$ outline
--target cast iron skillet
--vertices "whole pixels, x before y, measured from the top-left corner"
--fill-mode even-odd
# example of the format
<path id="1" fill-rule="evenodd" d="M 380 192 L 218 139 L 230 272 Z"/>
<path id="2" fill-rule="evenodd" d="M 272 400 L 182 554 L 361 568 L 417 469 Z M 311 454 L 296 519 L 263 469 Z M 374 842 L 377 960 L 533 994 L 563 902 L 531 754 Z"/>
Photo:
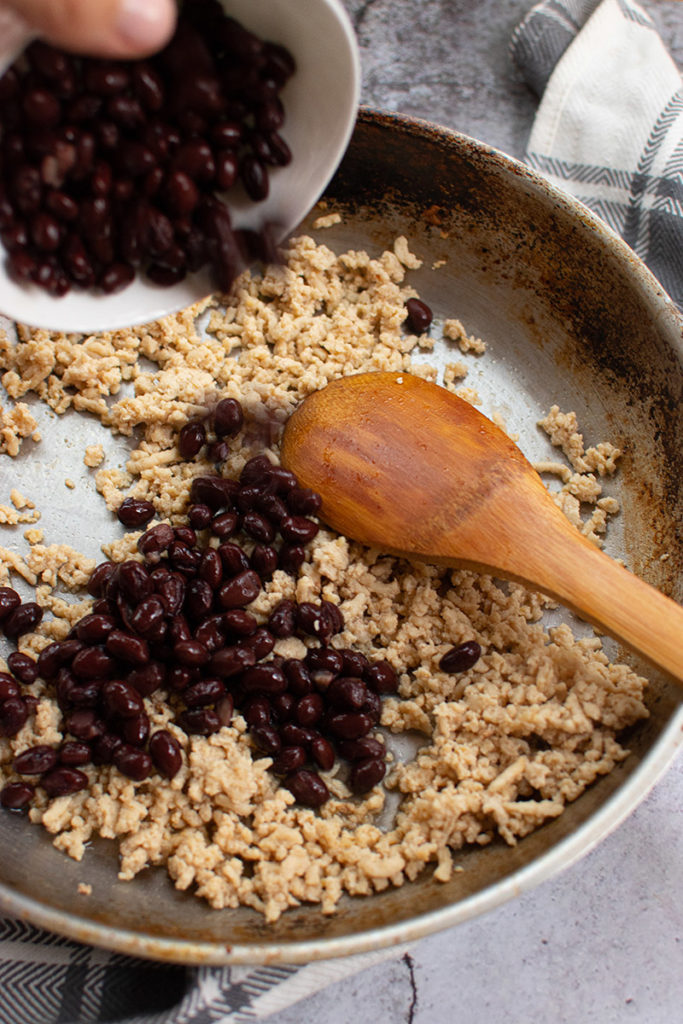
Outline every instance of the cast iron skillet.
<path id="1" fill-rule="evenodd" d="M 425 264 L 408 278 L 439 316 L 456 316 L 488 342 L 488 354 L 473 366 L 468 380 L 484 395 L 484 412 L 501 412 L 530 458 L 549 454 L 534 423 L 554 403 L 576 411 L 588 442 L 609 438 L 625 450 L 618 492 L 623 505 L 622 535 L 614 534 L 607 550 L 624 557 L 633 570 L 680 601 L 682 594 L 683 321 L 651 274 L 610 230 L 578 204 L 517 163 L 480 143 L 427 123 L 362 109 L 347 155 L 326 194 L 330 209 L 342 213 L 342 223 L 317 234 L 330 247 L 363 248 L 377 254 L 402 233 Z M 0 909 L 82 941 L 146 957 L 191 963 L 298 962 L 372 949 L 412 939 L 470 918 L 527 889 L 583 855 L 636 806 L 674 756 L 683 725 L 678 696 L 664 681 L 654 678 L 648 696 L 651 717 L 630 736 L 631 758 L 568 807 L 563 815 L 511 848 L 501 843 L 463 853 L 459 860 L 464 870 L 442 885 L 427 872 L 413 884 L 364 899 L 343 898 L 336 916 L 324 917 L 316 907 L 301 907 L 270 927 L 253 910 L 213 911 L 192 896 L 175 891 L 162 870 L 148 872 L 129 883 L 117 882 L 114 849 L 104 841 L 92 845 L 79 865 L 53 849 L 46 832 L 12 815 L 0 815 Z M 88 898 L 75 895 L 80 881 L 93 885 Z"/>

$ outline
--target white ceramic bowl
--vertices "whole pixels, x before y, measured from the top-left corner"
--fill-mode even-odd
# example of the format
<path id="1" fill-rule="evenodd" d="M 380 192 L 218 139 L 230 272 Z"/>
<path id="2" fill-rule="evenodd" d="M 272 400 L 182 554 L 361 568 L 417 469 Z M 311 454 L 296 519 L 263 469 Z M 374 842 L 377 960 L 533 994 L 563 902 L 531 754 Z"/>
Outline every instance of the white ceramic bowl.
<path id="1" fill-rule="evenodd" d="M 264 223 L 280 224 L 282 237 L 295 227 L 320 197 L 343 155 L 355 123 L 359 96 L 360 67 L 354 32 L 340 0 L 222 0 L 227 12 L 262 38 L 282 44 L 293 54 L 298 68 L 282 92 L 287 118 L 283 133 L 294 155 L 289 166 L 272 170 L 270 193 L 265 201 L 256 205 L 243 194 L 229 197 L 235 226 L 257 228 Z M 4 248 L 0 246 L 0 314 L 34 326 L 74 332 L 85 332 L 122 327 L 153 320 L 198 301 L 212 290 L 207 271 L 192 275 L 176 286 L 165 289 L 138 278 L 125 290 L 109 296 L 75 290 L 57 299 L 35 286 L 24 286 L 11 281 L 4 269 Z"/>

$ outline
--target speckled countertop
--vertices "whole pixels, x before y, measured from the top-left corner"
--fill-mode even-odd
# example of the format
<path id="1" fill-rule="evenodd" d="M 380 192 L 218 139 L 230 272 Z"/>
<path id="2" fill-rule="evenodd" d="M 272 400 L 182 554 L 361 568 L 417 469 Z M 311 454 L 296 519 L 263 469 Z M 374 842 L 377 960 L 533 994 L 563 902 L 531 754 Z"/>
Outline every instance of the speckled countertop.
<path id="1" fill-rule="evenodd" d="M 683 1019 L 683 755 L 623 826 L 578 864 L 538 888 L 480 918 L 420 941 L 404 956 L 395 956 L 268 1019 L 270 1024 L 374 1022 L 381 1024 L 585 1024 L 588 1020 L 601 1024 L 675 1024 Z M 362 103 L 430 119 L 486 142 L 511 155 L 522 158 L 537 104 L 508 59 L 509 35 L 533 3 L 526 0 L 344 0 L 359 38 L 363 70 Z M 655 20 L 674 60 L 683 68 L 683 3 L 678 0 L 640 0 Z"/>

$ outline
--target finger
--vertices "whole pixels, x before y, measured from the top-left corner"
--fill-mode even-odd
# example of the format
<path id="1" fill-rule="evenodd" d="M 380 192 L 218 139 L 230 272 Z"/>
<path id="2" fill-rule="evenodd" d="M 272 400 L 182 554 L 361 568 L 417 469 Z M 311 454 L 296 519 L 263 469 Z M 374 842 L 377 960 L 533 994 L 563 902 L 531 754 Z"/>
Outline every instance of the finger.
<path id="1" fill-rule="evenodd" d="M 6 4 L 22 17 L 29 27 L 45 40 L 59 47 L 88 55 L 123 59 L 146 55 L 160 49 L 169 39 L 175 26 L 176 6 L 173 0 L 75 0 L 5 0 Z"/>

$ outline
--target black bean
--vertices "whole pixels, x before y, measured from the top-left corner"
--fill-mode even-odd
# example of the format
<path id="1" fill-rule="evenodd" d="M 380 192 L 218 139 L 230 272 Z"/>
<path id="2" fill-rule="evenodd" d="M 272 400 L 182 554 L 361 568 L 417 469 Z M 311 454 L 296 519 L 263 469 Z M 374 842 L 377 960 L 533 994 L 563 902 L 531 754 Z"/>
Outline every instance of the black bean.
<path id="1" fill-rule="evenodd" d="M 173 644 L 189 641 L 192 639 L 192 631 L 186 618 L 183 614 L 178 614 L 171 619 L 168 634 L 169 641 Z"/>
<path id="2" fill-rule="evenodd" d="M 61 746 L 58 753 L 60 763 L 72 767 L 80 767 L 90 762 L 92 756 L 90 747 L 87 743 L 80 741 L 65 741 Z"/>
<path id="3" fill-rule="evenodd" d="M 255 508 L 257 504 L 263 495 L 262 485 L 256 484 L 252 485 L 242 485 L 235 497 L 235 504 L 240 512 L 245 513 Z"/>
<path id="4" fill-rule="evenodd" d="M 177 615 L 183 605 L 186 589 L 186 583 L 184 578 L 178 573 L 170 573 L 160 581 L 154 585 L 159 597 L 163 604 L 168 615 L 173 616 Z"/>
<path id="5" fill-rule="evenodd" d="M 196 578 L 188 582 L 184 604 L 184 610 L 191 621 L 198 622 L 207 616 L 211 610 L 214 593 L 212 586 L 204 579 Z M 220 558 L 218 564 L 220 568 Z"/>
<path id="6" fill-rule="evenodd" d="M 369 716 L 359 712 L 343 712 L 330 716 L 328 724 L 331 732 L 340 739 L 357 739 L 367 734 L 372 727 L 373 723 Z"/>
<path id="7" fill-rule="evenodd" d="M 276 756 L 280 753 L 282 746 L 282 742 L 276 729 L 266 725 L 267 726 L 252 727 L 251 734 L 256 744 L 263 752 L 272 756 Z"/>
<path id="8" fill-rule="evenodd" d="M 164 87 L 162 78 L 150 62 L 140 61 L 133 64 L 130 72 L 132 88 L 143 107 L 150 112 L 157 112 L 162 109 L 164 102 Z"/>
<path id="9" fill-rule="evenodd" d="M 93 740 L 92 744 L 91 759 L 93 764 L 98 766 L 106 764 L 112 764 L 116 752 L 123 744 L 122 738 L 112 733 L 104 733 Z"/>
<path id="10" fill-rule="evenodd" d="M 209 671 L 214 673 L 222 679 L 227 679 L 231 676 L 235 676 L 256 664 L 256 655 L 252 649 L 241 644 L 235 644 L 231 646 L 222 648 L 212 655 L 209 665 Z"/>
<path id="11" fill-rule="evenodd" d="M 28 708 L 26 702 L 21 697 L 15 696 L 11 696 L 0 703 L 0 736 L 11 737 L 15 736 L 21 729 L 28 719 Z"/>
<path id="12" fill-rule="evenodd" d="M 273 634 L 279 638 L 286 638 L 294 635 L 296 627 L 296 607 L 295 602 L 289 599 L 283 599 L 273 610 L 270 615 L 268 621 L 268 627 Z"/>
<path id="13" fill-rule="evenodd" d="M 275 536 L 275 529 L 269 519 L 257 512 L 253 511 L 249 511 L 245 513 L 242 522 L 242 529 L 253 539 L 264 544 L 270 544 Z"/>
<path id="14" fill-rule="evenodd" d="M 116 565 L 112 562 L 105 562 L 99 564 L 93 571 L 90 577 L 87 589 L 92 596 L 99 597 L 104 595 L 106 585 L 116 571 Z"/>
<path id="15" fill-rule="evenodd" d="M 80 708 L 95 708 L 99 700 L 102 684 L 102 680 L 97 679 L 78 683 L 69 689 L 69 702 L 73 707 Z"/>
<path id="16" fill-rule="evenodd" d="M 127 263 L 119 262 L 114 262 L 107 267 L 101 275 L 98 282 L 100 287 L 105 294 L 112 294 L 121 290 L 131 283 L 135 276 L 135 272 L 133 266 Z"/>
<path id="17" fill-rule="evenodd" d="M 357 739 L 349 740 L 337 740 L 337 748 L 342 756 L 352 761 L 369 758 L 382 759 L 386 756 L 386 749 L 383 743 L 376 738 L 366 735 Z"/>
<path id="18" fill-rule="evenodd" d="M 282 669 L 274 663 L 262 663 L 246 669 L 243 674 L 241 680 L 242 687 L 246 693 L 260 692 L 270 695 L 282 693 L 287 689 L 287 680 Z"/>
<path id="19" fill-rule="evenodd" d="M 231 498 L 223 484 L 223 479 L 219 477 L 205 476 L 194 477 L 191 487 L 190 494 L 190 501 L 195 504 L 206 504 L 214 511 L 231 506 Z"/>
<path id="20" fill-rule="evenodd" d="M 243 425 L 244 417 L 241 405 L 236 399 L 230 398 L 225 398 L 220 401 L 214 409 L 212 419 L 214 431 L 218 437 L 233 436 L 239 432 Z"/>
<path id="21" fill-rule="evenodd" d="M 228 538 L 236 532 L 239 526 L 239 515 L 235 512 L 222 512 L 213 517 L 210 524 L 212 533 L 220 539 Z"/>
<path id="22" fill-rule="evenodd" d="M 88 644 L 97 644 L 103 642 L 116 625 L 116 621 L 112 616 L 100 614 L 89 614 L 80 619 L 76 625 L 76 635 L 78 639 Z"/>
<path id="23" fill-rule="evenodd" d="M 207 677 L 200 680 L 183 691 L 183 699 L 188 708 L 203 707 L 210 704 L 214 704 L 224 696 L 225 692 L 225 686 L 220 678 Z"/>
<path id="24" fill-rule="evenodd" d="M 19 697 L 21 692 L 19 684 L 9 673 L 0 672 L 0 703 L 10 698 Z"/>
<path id="25" fill-rule="evenodd" d="M 88 776 L 77 768 L 61 765 L 41 777 L 41 785 L 49 797 L 58 797 L 73 794 L 86 788 L 88 784 Z"/>
<path id="26" fill-rule="evenodd" d="M 379 694 L 369 690 L 367 697 L 360 710 L 372 720 L 373 724 L 378 724 L 381 718 L 382 704 L 381 698 Z"/>
<path id="27" fill-rule="evenodd" d="M 53 127 L 58 124 L 61 116 L 61 106 L 58 99 L 47 89 L 35 88 L 25 94 L 23 100 L 23 111 L 29 121 L 41 127 Z"/>
<path id="28" fill-rule="evenodd" d="M 450 673 L 458 673 L 467 671 L 474 666 L 481 656 L 481 647 L 476 641 L 470 640 L 453 647 L 442 656 L 439 662 L 439 667 L 442 671 Z"/>
<path id="29" fill-rule="evenodd" d="M 166 667 L 160 662 L 153 661 L 140 668 L 135 669 L 128 673 L 126 681 L 143 697 L 149 696 L 165 684 L 167 673 Z"/>
<path id="30" fill-rule="evenodd" d="M 300 697 L 312 692 L 313 688 L 313 683 L 310 672 L 305 663 L 297 659 L 288 659 L 283 662 L 282 669 L 288 681 L 289 688 L 294 695 Z"/>
<path id="31" fill-rule="evenodd" d="M 311 672 L 315 673 L 317 678 L 318 673 L 325 673 L 328 678 L 327 681 L 342 673 L 344 662 L 341 653 L 331 648 L 319 647 L 319 648 L 310 648 L 306 655 L 306 663 Z"/>
<path id="32" fill-rule="evenodd" d="M 277 774 L 286 775 L 302 767 L 306 761 L 306 752 L 301 746 L 289 746 L 283 748 L 275 759 L 272 766 L 273 771 Z"/>
<path id="33" fill-rule="evenodd" d="M 349 777 L 349 784 L 352 791 L 357 794 L 361 794 L 367 792 L 379 783 L 384 778 L 386 771 L 385 761 L 371 757 L 355 761 L 352 765 Z"/>
<path id="34" fill-rule="evenodd" d="M 106 728 L 101 719 L 100 720 L 92 709 L 84 709 L 75 711 L 68 715 L 65 721 L 66 731 L 70 733 L 78 739 L 88 742 L 96 739 L 105 734 Z"/>
<path id="35" fill-rule="evenodd" d="M 35 659 L 26 654 L 16 651 L 12 651 L 7 658 L 7 663 L 9 668 L 12 673 L 19 681 L 25 685 L 30 685 L 35 681 L 38 675 L 38 667 Z"/>
<path id="36" fill-rule="evenodd" d="M 292 719 L 296 704 L 296 699 L 294 695 L 288 692 L 284 692 L 276 695 L 272 698 L 272 707 L 278 722 L 283 723 Z"/>
<path id="37" fill-rule="evenodd" d="M 113 631 L 107 636 L 106 645 L 107 651 L 116 658 L 129 664 L 140 666 L 145 664 L 150 660 L 149 647 L 144 639 L 118 629 Z"/>
<path id="38" fill-rule="evenodd" d="M 327 786 L 317 773 L 304 769 L 299 769 L 286 777 L 284 784 L 292 793 L 297 801 L 305 806 L 316 808 L 321 806 L 328 800 L 330 795 Z"/>
<path id="39" fill-rule="evenodd" d="M 279 530 L 284 540 L 288 543 L 294 545 L 301 545 L 309 543 L 315 537 L 319 530 L 319 525 L 315 522 L 303 516 L 287 515 L 279 522 Z"/>
<path id="40" fill-rule="evenodd" d="M 249 699 L 246 703 L 243 709 L 243 713 L 245 720 L 250 727 L 254 728 L 258 727 L 269 726 L 273 724 L 271 701 L 264 695 L 258 695 Z"/>
<path id="41" fill-rule="evenodd" d="M 335 678 L 331 681 L 325 693 L 326 700 L 332 704 L 345 710 L 356 711 L 360 710 L 366 702 L 368 695 L 368 691 L 364 682 L 356 678 L 343 676 Z"/>
<path id="42" fill-rule="evenodd" d="M 321 718 L 324 710 L 324 702 L 322 697 L 317 693 L 311 693 L 300 698 L 296 704 L 295 713 L 296 720 L 298 724 L 304 727 L 310 727 L 316 725 Z"/>
<path id="43" fill-rule="evenodd" d="M 183 711 L 179 717 L 179 723 L 185 732 L 192 734 L 209 735 L 218 731 L 222 725 L 221 719 L 215 710 L 208 708 L 195 708 Z"/>
<path id="44" fill-rule="evenodd" d="M 288 514 L 288 509 L 284 500 L 275 494 L 266 493 L 260 492 L 257 497 L 256 506 L 274 525 L 278 525 L 282 518 Z"/>
<path id="45" fill-rule="evenodd" d="M 7 618 L 13 610 L 21 604 L 21 596 L 12 588 L 4 586 L 0 588 L 0 622 Z"/>
<path id="46" fill-rule="evenodd" d="M 148 716 L 145 712 L 141 712 L 140 714 L 123 719 L 119 726 L 120 733 L 124 741 L 130 745 L 137 747 L 144 747 L 149 737 L 150 729 L 150 721 Z"/>
<path id="47" fill-rule="evenodd" d="M 27 775 L 41 775 L 55 767 L 58 759 L 57 751 L 49 745 L 42 744 L 29 747 L 15 757 L 12 763 L 12 767 L 18 774 Z"/>
<path id="48" fill-rule="evenodd" d="M 274 465 L 266 455 L 257 455 L 249 459 L 245 464 L 240 474 L 240 485 L 247 486 L 255 485 L 260 486 L 265 484 L 270 478 Z"/>
<path id="49" fill-rule="evenodd" d="M 182 765 L 182 749 L 177 739 L 167 729 L 154 731 L 149 742 L 149 751 L 155 766 L 159 773 L 170 779 L 175 777 Z"/>
<path id="50" fill-rule="evenodd" d="M 136 632 L 146 637 L 155 631 L 158 624 L 166 616 L 166 608 L 160 597 L 152 595 L 141 601 L 129 617 L 129 625 Z"/>
<path id="51" fill-rule="evenodd" d="M 360 652 L 346 648 L 338 652 L 343 658 L 342 670 L 344 675 L 358 677 L 362 677 L 365 671 L 370 667 L 370 663 L 367 657 Z"/>
<path id="52" fill-rule="evenodd" d="M 0 792 L 0 805 L 4 808 L 10 810 L 21 810 L 28 806 L 35 794 L 35 789 L 30 783 L 17 781 L 6 783 Z"/>
<path id="53" fill-rule="evenodd" d="M 137 545 L 138 549 L 143 556 L 150 561 L 158 559 L 162 552 L 166 551 L 173 542 L 174 536 L 172 528 L 167 524 L 162 523 L 146 531 L 138 540 Z"/>
<path id="54" fill-rule="evenodd" d="M 178 665 L 174 665 L 168 672 L 167 681 L 168 689 L 174 692 L 181 692 L 190 685 L 193 678 L 193 671 L 186 667 Z"/>
<path id="55" fill-rule="evenodd" d="M 246 192 L 253 201 L 259 202 L 267 198 L 269 191 L 269 181 L 267 169 L 262 161 L 252 154 L 247 153 L 240 162 L 240 176 Z"/>
<path id="56" fill-rule="evenodd" d="M 151 756 L 145 752 L 131 745 L 125 743 L 116 749 L 113 759 L 113 763 L 120 772 L 134 781 L 144 781 L 153 771 L 153 762 Z"/>
<path id="57" fill-rule="evenodd" d="M 416 298 L 411 298 L 406 301 L 407 319 L 410 329 L 419 334 L 426 332 L 430 327 L 433 317 L 432 311 L 428 305 L 421 300 Z"/>
<path id="58" fill-rule="evenodd" d="M 385 694 L 397 692 L 398 684 L 397 674 L 389 662 L 383 660 L 372 663 L 363 673 L 363 677 L 372 691 L 378 694 Z"/>
<path id="59" fill-rule="evenodd" d="M 292 575 L 296 575 L 306 559 L 306 553 L 304 547 L 300 545 L 293 545 L 283 544 L 280 549 L 279 566 L 282 570 Z"/>
<path id="60" fill-rule="evenodd" d="M 120 564 L 118 568 L 118 585 L 120 590 L 128 599 L 136 604 L 149 596 L 153 590 L 153 583 L 146 568 L 139 562 L 129 559 Z"/>
<path id="61" fill-rule="evenodd" d="M 197 667 L 204 665 L 209 661 L 210 653 L 206 645 L 197 640 L 191 639 L 178 641 L 173 648 L 173 653 L 176 659 L 183 665 L 190 668 Z"/>
<path id="62" fill-rule="evenodd" d="M 312 729 L 298 725 L 292 722 L 287 722 L 280 727 L 280 735 L 284 744 L 289 745 L 302 746 L 308 748 L 318 734 Z"/>
<path id="63" fill-rule="evenodd" d="M 227 630 L 240 636 L 245 637 L 252 635 L 257 630 L 258 624 L 257 620 L 252 614 L 241 609 L 233 609 L 223 613 L 223 622 Z"/>
<path id="64" fill-rule="evenodd" d="M 188 519 L 192 527 L 196 530 L 202 530 L 207 528 L 211 523 L 213 516 L 212 512 L 208 505 L 196 504 L 189 508 L 188 513 Z"/>
<path id="65" fill-rule="evenodd" d="M 279 560 L 278 550 L 271 545 L 263 544 L 256 544 L 253 549 L 250 558 L 250 567 L 264 580 L 270 579 L 275 570 L 278 568 Z"/>
<path id="66" fill-rule="evenodd" d="M 143 709 L 143 702 L 140 693 L 130 684 L 122 680 L 109 680 L 102 686 L 102 698 L 105 709 L 111 715 L 117 715 L 124 718 L 133 717 L 141 713 Z"/>
<path id="67" fill-rule="evenodd" d="M 206 442 L 206 430 L 202 422 L 196 421 L 191 421 L 184 425 L 178 436 L 178 450 L 181 457 L 186 460 L 191 460 L 197 455 Z"/>
<path id="68" fill-rule="evenodd" d="M 212 615 L 203 620 L 195 631 L 194 638 L 205 646 L 211 655 L 225 646 L 226 641 L 225 634 L 225 627 L 222 615 Z"/>
<path id="69" fill-rule="evenodd" d="M 311 755 L 318 767 L 324 771 L 329 771 L 334 766 L 335 760 L 335 753 L 332 745 L 324 736 L 318 735 L 310 742 L 310 749 Z"/>
<path id="70" fill-rule="evenodd" d="M 275 639 L 268 629 L 264 627 L 259 627 L 252 633 L 243 640 L 244 645 L 252 649 L 257 660 L 264 658 L 273 650 L 275 643 Z"/>
<path id="71" fill-rule="evenodd" d="M 297 607 L 296 613 L 297 627 L 301 632 L 312 636 L 319 637 L 323 630 L 323 621 L 320 606 L 316 605 L 311 602 L 301 602 Z"/>
<path id="72" fill-rule="evenodd" d="M 36 602 L 27 602 L 14 607 L 2 621 L 2 628 L 7 638 L 14 640 L 25 633 L 32 632 L 43 618 L 43 610 Z"/>
<path id="73" fill-rule="evenodd" d="M 252 569 L 247 569 L 223 584 L 217 592 L 218 601 L 224 609 L 240 608 L 252 602 L 261 592 L 261 579 Z"/>
<path id="74" fill-rule="evenodd" d="M 105 96 L 112 96 L 124 91 L 129 83 L 129 73 L 124 65 L 110 61 L 98 60 L 93 60 L 85 63 L 83 71 L 83 82 L 88 91 L 95 94 Z"/>
<path id="75" fill-rule="evenodd" d="M 288 491 L 286 498 L 287 504 L 292 514 L 299 516 L 308 516 L 315 515 L 319 512 L 322 502 L 320 495 L 311 489 L 302 487 L 297 485 Z"/>

